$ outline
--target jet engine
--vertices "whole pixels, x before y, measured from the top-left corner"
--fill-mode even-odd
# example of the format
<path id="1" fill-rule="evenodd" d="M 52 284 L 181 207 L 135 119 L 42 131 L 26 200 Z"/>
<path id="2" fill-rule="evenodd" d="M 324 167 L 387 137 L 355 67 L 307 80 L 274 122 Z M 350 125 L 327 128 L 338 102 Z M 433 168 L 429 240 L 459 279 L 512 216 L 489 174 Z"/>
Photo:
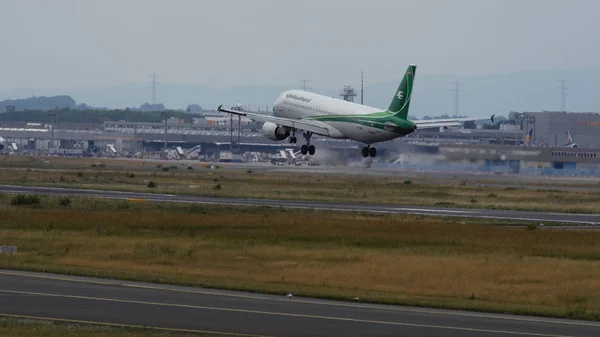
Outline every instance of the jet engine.
<path id="1" fill-rule="evenodd" d="M 285 127 L 279 126 L 277 124 L 269 122 L 265 122 L 262 127 L 262 131 L 265 137 L 271 140 L 272 140 L 278 141 L 283 140 L 290 136 L 290 131 L 289 129 Z"/>

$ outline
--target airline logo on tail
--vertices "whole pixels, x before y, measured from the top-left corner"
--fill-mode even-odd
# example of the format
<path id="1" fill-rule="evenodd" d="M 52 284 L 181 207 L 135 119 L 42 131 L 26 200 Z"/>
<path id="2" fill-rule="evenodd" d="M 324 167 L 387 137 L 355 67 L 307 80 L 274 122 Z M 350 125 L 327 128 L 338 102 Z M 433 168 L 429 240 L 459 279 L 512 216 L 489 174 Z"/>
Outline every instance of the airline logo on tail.
<path id="1" fill-rule="evenodd" d="M 404 95 L 403 91 L 398 91 L 397 94 L 398 99 L 402 99 L 404 96 Z"/>
<path id="2" fill-rule="evenodd" d="M 528 134 L 526 138 L 526 145 L 529 145 L 532 139 L 533 128 L 531 128 L 528 133 Z"/>

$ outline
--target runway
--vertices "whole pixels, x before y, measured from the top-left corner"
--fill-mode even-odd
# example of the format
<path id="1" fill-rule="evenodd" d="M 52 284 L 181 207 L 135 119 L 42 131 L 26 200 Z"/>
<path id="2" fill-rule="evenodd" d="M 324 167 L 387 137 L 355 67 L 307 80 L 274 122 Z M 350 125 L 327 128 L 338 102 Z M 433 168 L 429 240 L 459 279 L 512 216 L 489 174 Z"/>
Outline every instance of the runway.
<path id="1" fill-rule="evenodd" d="M 565 223 L 578 225 L 577 228 L 600 229 L 600 214 L 581 214 L 542 212 L 533 212 L 481 209 L 470 209 L 427 207 L 419 207 L 396 205 L 359 204 L 349 203 L 331 203 L 308 201 L 252 199 L 219 198 L 183 195 L 143 193 L 76 189 L 4 185 L 0 185 L 0 193 L 33 193 L 43 195 L 62 195 L 116 199 L 130 199 L 150 201 L 207 204 L 220 204 L 246 206 L 268 206 L 299 209 L 307 209 L 341 211 L 368 212 L 396 214 L 411 214 L 433 216 L 491 219 L 495 219 L 541 223 Z"/>
<path id="2" fill-rule="evenodd" d="M 355 302 L 340 302 L 294 297 L 255 294 L 92 278 L 4 270 L 0 270 L 0 316 L 38 318 L 108 325 L 143 326 L 177 331 L 200 332 L 212 332 L 261 336 L 436 336 L 444 337 L 473 336 L 544 336 L 548 337 L 571 336 L 600 336 L 600 323 L 581 321 L 456 311 L 382 305 L 372 305 Z"/>

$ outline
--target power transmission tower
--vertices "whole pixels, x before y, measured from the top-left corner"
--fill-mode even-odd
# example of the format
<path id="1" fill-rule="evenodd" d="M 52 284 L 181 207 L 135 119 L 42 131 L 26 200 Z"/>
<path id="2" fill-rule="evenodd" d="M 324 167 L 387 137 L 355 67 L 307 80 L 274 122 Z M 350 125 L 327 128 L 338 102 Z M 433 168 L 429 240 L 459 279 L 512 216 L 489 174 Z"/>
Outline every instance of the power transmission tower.
<path id="1" fill-rule="evenodd" d="M 569 83 L 569 81 L 565 80 L 563 76 L 563 79 L 557 82 L 561 83 L 561 93 L 560 91 L 561 97 L 561 112 L 567 112 L 566 109 L 566 102 L 567 90 L 571 89 L 565 85 L 567 84 L 565 83 Z"/>
<path id="2" fill-rule="evenodd" d="M 307 80 L 306 78 L 302 78 L 304 79 L 301 81 L 303 85 L 303 90 L 306 91 L 307 89 L 307 83 L 311 82 L 309 81 L 311 80 Z"/>
<path id="3" fill-rule="evenodd" d="M 156 85 L 161 83 L 157 81 L 157 78 L 160 76 L 156 74 L 155 70 L 153 70 L 153 74 L 148 76 L 152 78 L 152 104 L 155 105 L 156 103 Z"/>
<path id="4" fill-rule="evenodd" d="M 455 116 L 459 116 L 459 102 L 460 92 L 463 90 L 459 87 L 462 83 L 458 81 L 458 77 L 455 82 L 454 91 L 454 114 Z"/>

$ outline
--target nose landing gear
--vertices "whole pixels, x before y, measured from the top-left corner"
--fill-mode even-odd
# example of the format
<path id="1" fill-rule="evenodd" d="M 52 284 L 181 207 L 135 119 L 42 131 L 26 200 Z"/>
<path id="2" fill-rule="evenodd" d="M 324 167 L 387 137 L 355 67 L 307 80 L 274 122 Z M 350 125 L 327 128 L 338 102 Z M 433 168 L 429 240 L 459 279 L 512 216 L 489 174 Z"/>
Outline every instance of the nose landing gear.
<path id="1" fill-rule="evenodd" d="M 292 131 L 292 136 L 289 137 L 289 143 L 293 144 L 297 143 L 297 139 L 295 135 L 295 130 Z"/>

